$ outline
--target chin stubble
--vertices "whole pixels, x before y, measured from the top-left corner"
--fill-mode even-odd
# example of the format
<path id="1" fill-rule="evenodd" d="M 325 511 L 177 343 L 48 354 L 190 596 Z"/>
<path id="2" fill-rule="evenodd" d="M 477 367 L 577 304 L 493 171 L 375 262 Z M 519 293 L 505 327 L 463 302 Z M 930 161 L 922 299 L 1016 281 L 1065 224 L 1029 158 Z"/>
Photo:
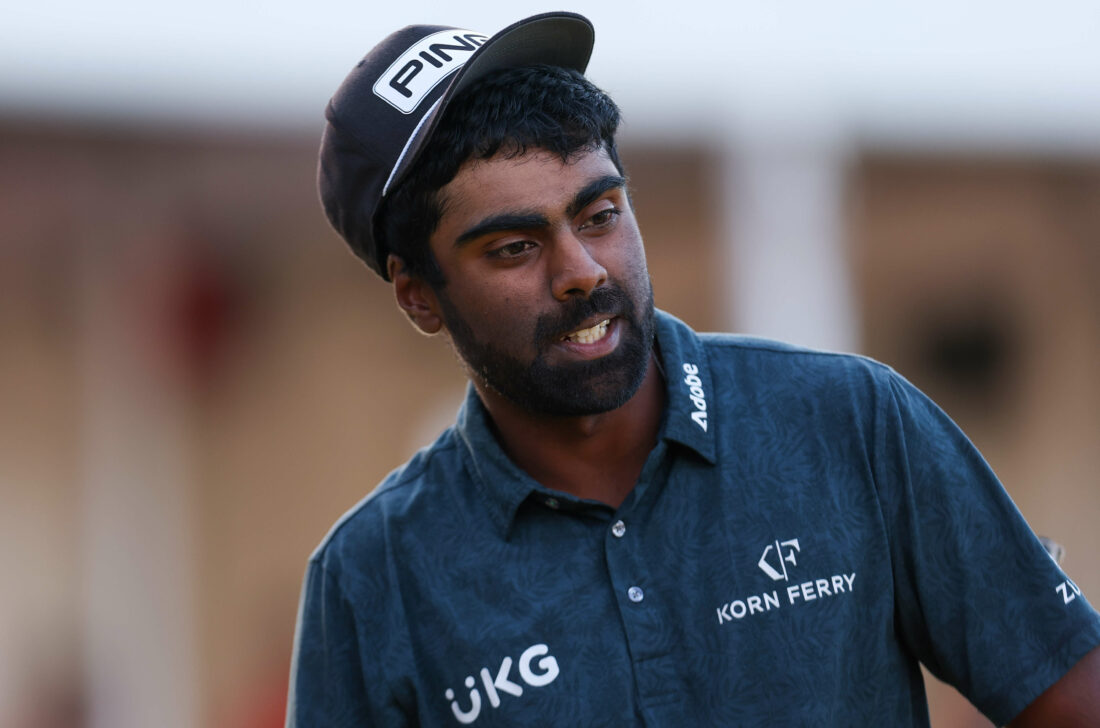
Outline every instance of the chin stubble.
<path id="1" fill-rule="evenodd" d="M 655 329 L 652 289 L 649 285 L 640 313 L 626 292 L 615 285 L 595 290 L 590 298 L 574 300 L 557 313 L 540 316 L 534 329 L 535 360 L 528 364 L 501 350 L 476 338 L 471 328 L 442 290 L 438 294 L 452 347 L 469 376 L 524 409 L 546 415 L 577 416 L 596 414 L 616 409 L 626 403 L 637 391 L 645 377 Z M 614 352 L 598 359 L 551 366 L 545 360 L 546 350 L 565 335 L 577 332 L 577 328 L 594 315 L 610 312 L 618 316 L 624 328 L 620 344 Z M 504 340 L 516 332 L 501 331 L 497 338 Z M 597 332 L 586 332 L 585 337 Z"/>

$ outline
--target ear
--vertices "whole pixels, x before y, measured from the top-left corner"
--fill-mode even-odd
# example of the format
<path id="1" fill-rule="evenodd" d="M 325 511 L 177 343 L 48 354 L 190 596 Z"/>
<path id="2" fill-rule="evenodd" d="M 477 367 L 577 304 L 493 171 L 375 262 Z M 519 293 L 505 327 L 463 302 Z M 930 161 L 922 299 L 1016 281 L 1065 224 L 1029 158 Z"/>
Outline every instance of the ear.
<path id="1" fill-rule="evenodd" d="M 434 290 L 421 278 L 409 273 L 403 259 L 391 253 L 387 259 L 387 268 L 388 274 L 393 283 L 397 305 L 403 310 L 413 324 L 424 333 L 430 335 L 437 333 L 443 328 L 443 324 Z"/>

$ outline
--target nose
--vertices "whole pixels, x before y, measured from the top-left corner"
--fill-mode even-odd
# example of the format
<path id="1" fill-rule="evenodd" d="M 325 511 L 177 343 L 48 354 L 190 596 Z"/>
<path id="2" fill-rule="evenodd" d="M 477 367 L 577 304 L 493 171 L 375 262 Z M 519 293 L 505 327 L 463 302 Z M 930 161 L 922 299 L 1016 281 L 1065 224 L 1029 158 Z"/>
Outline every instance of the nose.
<path id="1" fill-rule="evenodd" d="M 556 299 L 563 301 L 575 296 L 588 297 L 594 289 L 604 284 L 607 280 L 607 271 L 592 255 L 587 246 L 570 232 L 557 236 L 552 264 L 553 268 L 551 281 L 552 293 Z"/>

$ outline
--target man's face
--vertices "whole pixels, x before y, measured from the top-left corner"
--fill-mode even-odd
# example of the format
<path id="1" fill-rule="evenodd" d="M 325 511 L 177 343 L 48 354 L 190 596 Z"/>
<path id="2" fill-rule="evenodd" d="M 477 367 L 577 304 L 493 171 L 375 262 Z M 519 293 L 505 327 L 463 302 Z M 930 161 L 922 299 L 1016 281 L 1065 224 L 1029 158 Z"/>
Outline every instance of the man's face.
<path id="1" fill-rule="evenodd" d="M 468 162 L 440 193 L 444 213 L 429 243 L 448 283 L 436 292 L 442 318 L 457 353 L 478 385 L 490 388 L 522 408 L 534 413 L 576 416 L 603 412 L 622 406 L 637 390 L 646 372 L 654 334 L 653 303 L 642 240 L 628 200 L 624 181 L 602 147 L 563 163 L 558 156 L 538 149 L 516 158 Z"/>

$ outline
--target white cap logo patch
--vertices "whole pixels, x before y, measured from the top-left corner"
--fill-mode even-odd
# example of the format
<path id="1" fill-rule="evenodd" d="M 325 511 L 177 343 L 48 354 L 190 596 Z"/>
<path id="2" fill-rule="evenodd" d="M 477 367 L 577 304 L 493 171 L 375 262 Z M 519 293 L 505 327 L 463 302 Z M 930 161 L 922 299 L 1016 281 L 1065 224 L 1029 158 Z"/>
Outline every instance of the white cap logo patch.
<path id="1" fill-rule="evenodd" d="M 373 87 L 374 93 L 403 113 L 412 113 L 429 92 L 445 78 L 463 65 L 474 51 L 490 37 L 474 31 L 456 29 L 439 32 L 423 38 L 401 55 L 381 76 Z"/>

